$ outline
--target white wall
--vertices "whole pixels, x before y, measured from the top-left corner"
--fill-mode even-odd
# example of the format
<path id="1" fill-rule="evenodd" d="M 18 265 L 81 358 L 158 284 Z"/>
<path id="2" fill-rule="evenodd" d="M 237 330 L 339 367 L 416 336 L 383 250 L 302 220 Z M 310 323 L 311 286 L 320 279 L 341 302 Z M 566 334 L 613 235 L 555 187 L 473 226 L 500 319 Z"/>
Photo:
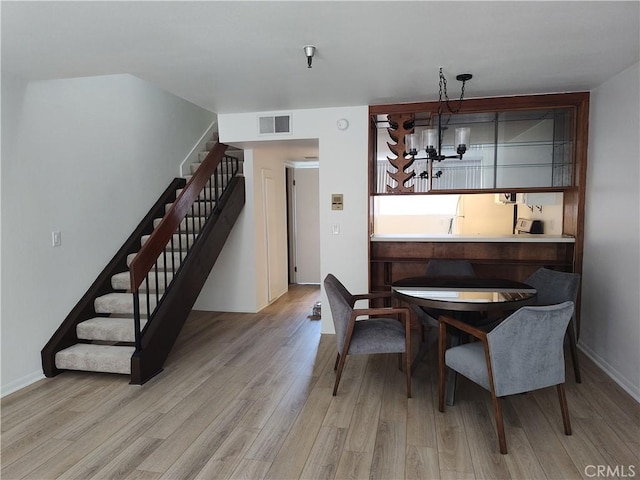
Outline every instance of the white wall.
<path id="1" fill-rule="evenodd" d="M 368 235 L 367 218 L 368 206 L 367 175 L 368 141 L 368 106 L 315 109 L 281 112 L 292 115 L 292 133 L 285 137 L 259 135 L 257 131 L 257 113 L 218 114 L 219 136 L 221 141 L 228 144 L 289 139 L 319 139 L 319 164 L 320 244 L 321 278 L 332 272 L 353 292 L 365 292 L 368 288 Z M 235 260 L 241 271 L 247 272 L 254 268 L 257 260 L 238 252 Z M 344 197 L 344 209 L 340 211 L 331 211 L 331 193 L 342 193 Z M 334 329 L 329 310 L 324 308 L 322 318 L 322 332 L 333 333 Z M 350 124 L 348 130 L 338 130 L 336 120 L 346 118 Z M 249 274 L 238 283 L 254 288 L 250 283 L 258 280 Z M 332 235 L 332 224 L 340 225 L 340 235 Z M 329 305 L 323 290 L 323 304 Z M 242 309 L 243 305 L 238 304 L 239 311 L 251 311 Z M 250 301 L 246 301 L 244 307 L 249 308 Z M 277 116 L 280 112 L 268 112 Z M 211 305 L 212 309 L 216 309 L 217 305 Z"/>
<path id="2" fill-rule="evenodd" d="M 245 175 L 246 200 L 245 205 L 234 225 L 226 242 L 194 306 L 195 310 L 213 311 L 244 312 L 254 313 L 258 311 L 257 299 L 256 264 L 256 250 L 255 246 L 256 238 L 254 181 L 254 174 Z M 253 150 L 244 150 L 244 172 L 253 172 Z"/>
<path id="3" fill-rule="evenodd" d="M 494 194 L 477 194 L 473 195 L 462 195 L 461 199 L 456 233 L 464 235 L 498 235 L 511 234 L 513 231 L 513 205 L 510 204 L 506 205 L 500 203 L 496 203 Z"/>
<path id="4" fill-rule="evenodd" d="M 640 288 L 639 272 L 640 258 L 640 199 L 639 192 L 640 176 L 639 117 L 640 68 L 637 63 L 610 79 L 591 92 L 589 145 L 582 294 L 580 347 L 624 388 L 640 401 L 640 314 L 638 295 Z"/>
<path id="5" fill-rule="evenodd" d="M 208 311 L 257 312 L 288 291 L 286 202 L 285 191 L 285 170 L 284 161 L 273 150 L 254 148 L 244 150 L 244 165 L 246 193 L 246 203 L 205 284 L 193 309 Z M 269 212 L 265 211 L 263 173 L 274 179 L 276 192 L 275 204 L 269 206 Z M 267 256 L 267 218 L 271 219 L 269 226 L 275 238 L 275 255 Z M 269 270 L 272 280 L 269 284 Z"/>
<path id="6" fill-rule="evenodd" d="M 57 80 L 27 83 L 2 71 L 2 78 L 2 360 L 2 394 L 8 393 L 42 376 L 40 351 L 56 329 L 172 179 L 178 175 L 178 166 L 214 119 L 215 115 L 131 75 L 123 75 Z M 51 244 L 52 230 L 62 231 L 62 246 L 54 248 Z"/>

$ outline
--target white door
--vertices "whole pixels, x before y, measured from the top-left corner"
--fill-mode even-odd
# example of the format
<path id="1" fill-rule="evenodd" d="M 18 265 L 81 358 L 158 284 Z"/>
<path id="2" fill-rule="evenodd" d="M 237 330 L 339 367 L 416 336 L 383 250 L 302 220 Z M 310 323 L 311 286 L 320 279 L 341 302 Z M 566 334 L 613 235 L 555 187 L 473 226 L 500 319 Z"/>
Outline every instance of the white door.
<path id="1" fill-rule="evenodd" d="M 279 270 L 278 265 L 279 254 L 277 234 L 277 219 L 275 215 L 276 198 L 275 181 L 270 171 L 263 170 L 263 201 L 265 224 L 265 237 L 266 265 L 268 284 L 268 301 L 271 302 L 277 297 L 278 273 Z"/>
<path id="2" fill-rule="evenodd" d="M 295 252 L 296 284 L 320 284 L 320 251 L 319 202 L 319 168 L 294 168 L 294 187 L 295 243 Z"/>

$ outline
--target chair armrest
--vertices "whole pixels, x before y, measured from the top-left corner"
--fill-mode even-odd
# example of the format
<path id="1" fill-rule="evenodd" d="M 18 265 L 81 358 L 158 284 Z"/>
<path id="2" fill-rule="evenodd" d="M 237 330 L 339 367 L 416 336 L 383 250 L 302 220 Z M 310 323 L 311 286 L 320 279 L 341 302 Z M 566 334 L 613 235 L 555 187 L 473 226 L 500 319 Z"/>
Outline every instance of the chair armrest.
<path id="1" fill-rule="evenodd" d="M 480 340 L 486 340 L 487 332 L 461 321 L 445 315 L 441 315 L 438 319 L 441 323 L 445 324 L 450 325 L 462 331 L 471 335 Z"/>
<path id="2" fill-rule="evenodd" d="M 389 316 L 399 314 L 404 317 L 404 322 L 406 328 L 410 327 L 410 323 L 411 319 L 409 309 L 405 307 L 385 307 L 381 308 L 354 309 L 351 316 L 350 323 L 355 322 L 356 318 L 362 316 L 382 315 Z"/>
<path id="3" fill-rule="evenodd" d="M 388 291 L 390 292 L 374 292 L 363 294 L 359 294 L 353 295 L 353 297 L 354 301 L 361 300 L 371 299 L 384 298 L 389 298 L 392 296 L 392 292 Z"/>
<path id="4" fill-rule="evenodd" d="M 354 309 L 351 316 L 356 317 L 369 315 L 378 315 L 401 314 L 409 316 L 409 309 L 405 307 L 384 307 L 380 308 Z"/>

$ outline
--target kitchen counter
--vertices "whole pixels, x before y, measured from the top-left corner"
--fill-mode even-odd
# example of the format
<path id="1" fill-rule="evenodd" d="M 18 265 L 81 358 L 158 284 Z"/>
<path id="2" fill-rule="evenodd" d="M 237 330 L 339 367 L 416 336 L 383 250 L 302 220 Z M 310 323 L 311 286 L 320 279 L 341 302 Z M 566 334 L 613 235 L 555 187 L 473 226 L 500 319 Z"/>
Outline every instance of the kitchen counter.
<path id="1" fill-rule="evenodd" d="M 571 236 L 535 234 L 501 235 L 470 235 L 426 234 L 382 235 L 371 236 L 369 245 L 370 291 L 388 291 L 394 282 L 404 278 L 423 275 L 427 264 L 432 259 L 458 259 L 470 261 L 478 277 L 510 279 L 521 282 L 539 268 L 543 267 L 565 271 L 574 271 L 574 263 L 575 239 Z"/>
<path id="2" fill-rule="evenodd" d="M 443 234 L 373 234 L 370 239 L 373 242 L 471 242 L 494 243 L 575 243 L 575 237 L 567 235 L 524 234 L 486 235 L 465 235 Z"/>

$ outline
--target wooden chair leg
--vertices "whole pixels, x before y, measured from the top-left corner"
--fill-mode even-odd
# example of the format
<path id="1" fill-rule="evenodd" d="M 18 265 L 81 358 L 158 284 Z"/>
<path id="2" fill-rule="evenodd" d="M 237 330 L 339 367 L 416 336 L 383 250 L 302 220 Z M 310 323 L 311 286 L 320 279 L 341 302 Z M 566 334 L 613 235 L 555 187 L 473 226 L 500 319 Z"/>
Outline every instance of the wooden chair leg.
<path id="1" fill-rule="evenodd" d="M 338 387 L 341 377 L 342 372 L 344 367 L 347 355 L 345 352 L 344 354 L 339 356 L 340 360 L 339 361 L 337 370 L 335 383 L 334 385 L 333 396 L 336 396 Z"/>
<path id="2" fill-rule="evenodd" d="M 576 341 L 574 325 L 573 317 L 568 324 L 567 334 L 569 338 L 570 351 L 572 359 L 574 372 L 576 383 L 581 383 L 581 377 L 579 363 Z"/>
<path id="3" fill-rule="evenodd" d="M 412 397 L 411 384 L 411 361 L 409 357 L 409 355 L 406 355 L 407 360 L 406 371 L 406 382 L 407 394 L 407 398 L 411 398 Z"/>
<path id="4" fill-rule="evenodd" d="M 440 323 L 439 327 L 438 346 L 438 373 L 439 371 L 438 380 L 438 389 L 439 411 L 444 413 L 445 385 L 445 365 L 446 335 L 446 326 L 444 323 Z"/>
<path id="5" fill-rule="evenodd" d="M 569 414 L 567 402 L 563 384 L 558 384 L 557 389 L 561 410 L 563 421 L 565 433 L 567 436 L 572 434 Z"/>
<path id="6" fill-rule="evenodd" d="M 338 370 L 337 369 L 340 358 L 340 353 L 338 353 L 336 359 L 334 366 L 334 371 Z"/>
<path id="7" fill-rule="evenodd" d="M 405 337 L 405 354 L 406 366 L 405 368 L 406 372 L 407 394 L 407 398 L 411 398 L 412 395 L 411 390 L 411 372 L 412 374 L 411 365 L 411 327 L 409 322 L 406 326 Z"/>
<path id="8" fill-rule="evenodd" d="M 500 398 L 496 397 L 495 393 L 492 391 L 491 393 L 492 401 L 494 408 L 494 412 L 500 452 L 502 454 L 507 454 L 506 438 L 505 435 L 503 418 L 502 411 L 501 402 Z"/>

